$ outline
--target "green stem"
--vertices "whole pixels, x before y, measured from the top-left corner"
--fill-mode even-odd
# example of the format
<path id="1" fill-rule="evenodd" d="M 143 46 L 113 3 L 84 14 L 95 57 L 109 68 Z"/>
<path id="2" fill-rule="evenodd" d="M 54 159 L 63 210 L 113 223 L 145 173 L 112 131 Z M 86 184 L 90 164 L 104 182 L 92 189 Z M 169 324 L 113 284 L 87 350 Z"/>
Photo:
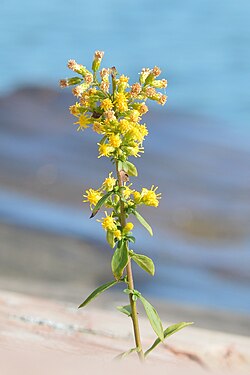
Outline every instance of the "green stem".
<path id="1" fill-rule="evenodd" d="M 132 298 L 132 293 L 131 295 L 130 293 L 129 298 L 131 309 L 131 315 L 133 326 L 135 342 L 139 358 L 143 363 L 144 360 L 144 354 L 142 348 L 141 340 L 140 335 L 138 318 L 137 311 L 136 303 Z M 128 283 L 128 288 L 132 290 L 134 289 L 134 287 L 133 276 L 132 271 L 131 261 L 130 258 L 128 264 L 126 268 Z M 125 227 L 126 223 L 126 217 L 124 207 L 124 203 L 121 199 L 120 202 L 120 220 L 122 229 Z M 122 179 L 118 169 L 118 162 L 116 162 L 116 167 L 118 182 L 119 186 L 122 187 L 123 185 Z"/>

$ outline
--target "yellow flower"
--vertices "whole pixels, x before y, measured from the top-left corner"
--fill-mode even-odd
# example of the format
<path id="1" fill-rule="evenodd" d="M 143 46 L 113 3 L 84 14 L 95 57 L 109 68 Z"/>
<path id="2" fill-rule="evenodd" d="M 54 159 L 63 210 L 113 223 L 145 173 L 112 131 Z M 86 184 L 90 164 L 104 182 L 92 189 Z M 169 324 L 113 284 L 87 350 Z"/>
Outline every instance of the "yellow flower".
<path id="1" fill-rule="evenodd" d="M 161 198 L 161 193 L 156 193 L 157 187 L 155 187 L 155 189 L 153 184 L 150 190 L 149 190 L 145 188 L 142 189 L 141 196 L 141 202 L 149 206 L 158 207 L 159 203 L 159 199 Z"/>
<path id="2" fill-rule="evenodd" d="M 131 125 L 131 124 L 128 120 L 124 119 L 122 119 L 121 121 L 120 119 L 119 128 L 120 132 L 123 134 L 125 134 L 129 129 L 130 131 Z"/>
<path id="3" fill-rule="evenodd" d="M 80 113 L 81 106 L 79 102 L 76 102 L 75 105 L 70 106 L 69 109 L 70 113 L 75 116 L 78 116 Z"/>
<path id="4" fill-rule="evenodd" d="M 140 192 L 136 191 L 133 192 L 134 198 L 134 202 L 137 204 L 139 204 L 141 200 L 141 196 Z"/>
<path id="5" fill-rule="evenodd" d="M 107 215 L 107 214 L 105 211 L 106 217 L 104 218 L 102 218 L 102 226 L 107 232 L 107 230 L 112 231 L 116 231 L 117 229 L 117 228 L 114 218 L 111 216 Z"/>
<path id="6" fill-rule="evenodd" d="M 99 158 L 103 156 L 109 157 L 111 153 L 115 150 L 111 145 L 107 144 L 99 144 L 98 142 L 99 148 L 99 154 L 101 154 L 97 157 Z"/>
<path id="7" fill-rule="evenodd" d="M 139 147 L 139 145 L 135 143 L 134 144 L 133 146 L 130 146 L 126 148 L 127 150 L 128 155 L 136 157 L 140 156 L 139 153 L 144 153 L 144 149 L 143 147 Z"/>
<path id="8" fill-rule="evenodd" d="M 83 130 L 89 127 L 88 124 L 90 124 L 92 122 L 90 118 L 86 116 L 84 115 L 86 114 L 81 114 L 78 119 L 78 121 L 73 124 L 79 124 L 78 129 L 77 127 L 78 132 L 79 130 Z"/>
<path id="9" fill-rule="evenodd" d="M 126 138 L 127 138 L 131 139 L 135 141 L 137 141 L 141 143 L 143 141 L 144 137 L 142 133 L 140 132 L 138 128 L 134 127 L 128 132 L 127 131 Z"/>
<path id="10" fill-rule="evenodd" d="M 122 74 L 118 80 L 118 83 L 127 83 L 129 79 L 129 77 L 123 75 Z"/>
<path id="11" fill-rule="evenodd" d="M 117 229 L 117 231 L 116 229 L 113 233 L 115 238 L 117 238 L 117 240 L 120 240 L 122 238 L 121 233 L 121 231 Z"/>
<path id="12" fill-rule="evenodd" d="M 116 96 L 115 102 L 117 110 L 120 112 L 124 112 L 128 110 L 128 106 L 126 97 L 124 93 L 117 93 Z"/>
<path id="13" fill-rule="evenodd" d="M 123 75 L 117 80 L 118 90 L 118 92 L 124 92 L 125 90 L 128 86 L 128 82 L 129 78 Z"/>
<path id="14" fill-rule="evenodd" d="M 128 222 L 123 229 L 123 232 L 126 233 L 127 233 L 133 230 L 134 226 L 132 222 Z"/>
<path id="15" fill-rule="evenodd" d="M 130 110 L 129 117 L 132 122 L 138 122 L 136 121 L 140 120 L 140 112 L 137 110 L 132 110 L 131 112 Z"/>
<path id="16" fill-rule="evenodd" d="M 100 122 L 96 121 L 93 123 L 93 128 L 92 126 L 93 131 L 97 133 L 98 134 L 102 134 L 103 132 L 103 126 Z"/>
<path id="17" fill-rule="evenodd" d="M 81 97 L 80 102 L 84 107 L 88 107 L 90 104 L 90 97 L 88 92 L 84 92 L 86 93 L 83 93 Z"/>
<path id="18" fill-rule="evenodd" d="M 82 196 L 87 199 L 83 200 L 83 202 L 89 202 L 91 206 L 92 205 L 96 205 L 99 200 L 100 200 L 102 196 L 100 192 L 96 190 L 92 189 L 88 189 L 90 190 L 86 190 L 86 194 Z"/>
<path id="19" fill-rule="evenodd" d="M 117 148 L 121 145 L 122 141 L 120 138 L 121 137 L 117 134 L 112 134 L 109 138 L 109 142 L 112 147 Z"/>
<path id="20" fill-rule="evenodd" d="M 107 98 L 103 100 L 101 104 L 101 108 L 105 111 L 109 110 L 113 108 L 113 104 L 111 100 L 108 98 Z"/>
<path id="21" fill-rule="evenodd" d="M 131 190 L 130 188 L 131 184 L 128 186 L 123 186 L 126 188 L 124 189 L 123 190 L 123 195 L 125 199 L 128 199 L 129 197 L 133 192 L 132 188 Z"/>
<path id="22" fill-rule="evenodd" d="M 109 173 L 109 177 L 106 178 L 103 183 L 103 186 L 106 191 L 110 191 L 113 190 L 114 187 L 116 183 L 116 180 L 113 176 L 112 178 L 112 173 L 113 172 Z"/>
<path id="23" fill-rule="evenodd" d="M 148 134 L 148 130 L 145 124 L 141 125 L 143 124 L 139 124 L 138 123 L 137 128 L 140 133 L 142 137 L 143 140 Z"/>

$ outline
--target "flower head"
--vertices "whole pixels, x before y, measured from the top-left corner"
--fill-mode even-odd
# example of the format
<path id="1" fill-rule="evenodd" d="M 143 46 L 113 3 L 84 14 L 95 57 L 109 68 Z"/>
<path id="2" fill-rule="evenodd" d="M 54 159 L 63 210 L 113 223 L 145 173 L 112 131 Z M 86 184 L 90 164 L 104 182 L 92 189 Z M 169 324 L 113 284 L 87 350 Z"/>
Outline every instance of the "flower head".
<path id="1" fill-rule="evenodd" d="M 110 175 L 105 179 L 103 183 L 103 187 L 107 192 L 112 191 L 115 185 L 117 180 L 113 177 L 112 176 L 112 172 L 108 174 Z"/>
<path id="2" fill-rule="evenodd" d="M 116 95 L 115 103 L 116 107 L 116 108 L 118 111 L 123 113 L 124 112 L 128 110 L 128 105 L 126 97 L 127 96 L 123 93 L 119 93 L 119 91 Z"/>
<path id="3" fill-rule="evenodd" d="M 113 108 L 113 104 L 111 100 L 108 98 L 104 99 L 101 103 L 101 107 L 104 111 L 111 110 Z"/>
<path id="4" fill-rule="evenodd" d="M 107 232 L 107 230 L 111 231 L 115 231 L 117 230 L 117 226 L 115 220 L 111 215 L 107 215 L 107 212 L 105 212 L 106 217 L 104 218 L 102 218 L 102 226 Z"/>
<path id="5" fill-rule="evenodd" d="M 99 156 L 98 156 L 99 158 L 103 156 L 109 157 L 110 156 L 112 152 L 114 152 L 115 148 L 108 144 L 99 144 L 98 142 L 99 148 Z"/>
<path id="6" fill-rule="evenodd" d="M 141 202 L 149 206 L 158 207 L 159 203 L 159 199 L 161 198 L 161 193 L 156 193 L 156 189 L 157 191 L 158 187 L 154 187 L 154 185 L 153 184 L 150 190 L 149 190 L 145 188 L 142 189 L 141 196 Z"/>
<path id="7" fill-rule="evenodd" d="M 119 134 L 112 134 L 109 138 L 109 143 L 112 147 L 117 148 L 121 145 L 122 141 L 120 138 Z"/>
<path id="8" fill-rule="evenodd" d="M 78 121 L 73 124 L 79 124 L 78 129 L 77 127 L 78 132 L 79 130 L 83 130 L 89 127 L 88 125 L 92 122 L 91 119 L 84 114 L 82 114 L 78 117 Z"/>
<path id="9" fill-rule="evenodd" d="M 82 196 L 87 199 L 83 200 L 83 202 L 89 202 L 90 204 L 95 206 L 100 199 L 102 198 L 102 194 L 97 190 L 91 189 L 87 190 L 86 189 L 86 194 Z"/>

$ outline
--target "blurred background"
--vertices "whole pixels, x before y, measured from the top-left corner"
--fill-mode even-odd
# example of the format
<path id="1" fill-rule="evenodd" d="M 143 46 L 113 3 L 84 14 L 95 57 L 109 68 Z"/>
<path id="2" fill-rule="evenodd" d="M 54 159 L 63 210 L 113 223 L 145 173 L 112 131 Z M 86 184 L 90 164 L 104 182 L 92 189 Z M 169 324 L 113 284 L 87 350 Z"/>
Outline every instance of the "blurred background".
<path id="1" fill-rule="evenodd" d="M 95 287 L 110 279 L 110 261 L 112 254 L 106 243 L 100 224 L 89 220 L 88 206 L 82 204 L 82 193 L 89 187 L 98 188 L 112 166 L 104 159 L 97 160 L 97 137 L 89 131 L 77 133 L 67 108 L 76 101 L 69 91 L 58 90 L 58 79 L 72 76 L 65 66 L 70 57 L 90 68 L 94 50 L 106 51 L 102 67 L 115 67 L 135 82 L 142 67 L 161 66 L 163 77 L 168 79 L 168 101 L 166 106 L 153 105 L 145 118 L 151 133 L 145 142 L 145 153 L 141 159 L 136 159 L 139 175 L 135 182 L 136 187 L 156 185 L 163 194 L 159 209 L 149 208 L 142 211 L 155 230 L 153 239 L 138 224 L 135 231 L 137 241 L 134 250 L 145 253 L 152 257 L 156 265 L 156 276 L 152 278 L 135 269 L 136 285 L 147 297 L 158 301 L 164 319 L 195 320 L 197 325 L 245 334 L 250 330 L 250 133 L 249 125 L 250 111 L 249 83 L 250 75 L 250 5 L 248 0 L 231 1 L 165 0 L 154 2 L 147 0 L 119 2 L 112 0 L 88 2 L 77 0 L 32 1 L 2 0 L 0 7 L 0 72 L 0 286 L 4 289 L 63 299 L 78 303 Z M 114 298 L 109 294 L 100 298 L 100 304 L 114 303 Z"/>

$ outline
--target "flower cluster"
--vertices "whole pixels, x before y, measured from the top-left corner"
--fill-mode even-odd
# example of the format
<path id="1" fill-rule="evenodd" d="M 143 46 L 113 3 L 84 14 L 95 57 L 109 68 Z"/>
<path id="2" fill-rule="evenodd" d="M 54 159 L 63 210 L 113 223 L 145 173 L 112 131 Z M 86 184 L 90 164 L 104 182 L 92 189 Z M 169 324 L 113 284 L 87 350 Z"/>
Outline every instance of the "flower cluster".
<path id="1" fill-rule="evenodd" d="M 142 188 L 141 192 L 132 189 L 132 183 L 128 184 L 124 183 L 123 187 L 120 189 L 118 185 L 118 180 L 112 176 L 112 171 L 98 189 L 87 189 L 83 197 L 83 202 L 88 202 L 92 210 L 102 198 L 108 196 L 103 205 L 107 209 L 112 209 L 111 215 L 108 215 L 106 210 L 106 217 L 101 220 L 102 226 L 106 231 L 114 232 L 115 238 L 118 240 L 122 238 L 121 227 L 119 220 L 120 210 L 119 200 L 122 194 L 124 202 L 124 207 L 126 212 L 137 209 L 137 205 L 145 205 L 154 207 L 158 207 L 159 201 L 161 197 L 161 193 L 156 193 L 157 187 L 152 186 L 150 189 Z M 126 234 L 133 230 L 133 223 L 127 223 L 122 232 Z"/>
<path id="2" fill-rule="evenodd" d="M 167 96 L 156 90 L 167 88 L 167 81 L 164 79 L 158 79 L 161 71 L 157 66 L 152 69 L 143 68 L 139 76 L 139 82 L 130 85 L 128 76 L 122 75 L 119 76 L 115 68 L 102 68 L 100 71 L 100 66 L 104 53 L 100 51 L 96 51 L 93 60 L 91 73 L 85 66 L 79 64 L 74 60 L 68 60 L 68 68 L 79 75 L 79 76 L 68 79 L 60 80 L 60 87 L 75 86 L 72 90 L 73 95 L 77 97 L 78 101 L 70 107 L 70 113 L 77 118 L 76 124 L 78 130 L 83 130 L 91 126 L 94 132 L 103 136 L 98 144 L 99 148 L 99 157 L 110 157 L 116 160 L 125 160 L 130 156 L 138 157 L 143 151 L 143 142 L 148 133 L 146 124 L 142 122 L 142 116 L 149 110 L 145 102 L 149 99 L 155 101 L 162 105 L 166 102 Z"/>
<path id="3" fill-rule="evenodd" d="M 125 214 L 125 220 L 131 214 L 137 215 L 140 221 L 140 216 L 136 211 L 138 206 L 143 204 L 148 206 L 157 207 L 162 194 L 156 192 L 157 188 L 152 185 L 151 189 L 144 188 L 140 191 L 134 190 L 128 180 L 128 176 L 137 176 L 136 167 L 127 159 L 132 156 L 136 157 L 143 153 L 143 142 L 148 133 L 146 124 L 142 122 L 142 117 L 148 112 L 147 100 L 154 100 L 163 106 L 168 98 L 158 89 L 165 89 L 168 81 L 159 78 L 161 71 L 158 67 L 141 69 L 138 82 L 130 84 L 127 76 L 118 74 L 115 67 L 99 69 L 104 55 L 103 51 L 95 51 L 91 71 L 74 60 L 68 60 L 68 68 L 79 75 L 74 77 L 60 81 L 61 87 L 73 86 L 72 93 L 78 99 L 69 109 L 71 114 L 76 117 L 77 130 L 83 130 L 91 126 L 93 131 L 102 137 L 98 141 L 99 157 L 109 157 L 115 163 L 118 175 L 116 179 L 111 172 L 98 189 L 88 189 L 83 196 L 83 202 L 89 202 L 93 218 L 102 206 L 112 212 L 105 211 L 106 216 L 100 220 L 103 228 L 107 233 L 107 239 L 112 248 L 121 239 L 127 239 L 133 228 L 133 223 L 122 223 L 121 216 Z M 123 174 L 119 180 L 119 173 Z M 121 201 L 123 207 L 121 213 Z"/>

